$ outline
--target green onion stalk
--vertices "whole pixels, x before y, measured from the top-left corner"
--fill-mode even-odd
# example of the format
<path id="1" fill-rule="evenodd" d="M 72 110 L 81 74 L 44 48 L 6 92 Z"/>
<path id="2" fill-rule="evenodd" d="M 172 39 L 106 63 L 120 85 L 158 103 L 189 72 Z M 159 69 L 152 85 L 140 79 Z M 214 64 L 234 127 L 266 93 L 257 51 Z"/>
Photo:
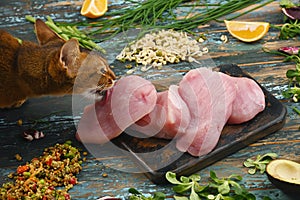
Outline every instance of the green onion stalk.
<path id="1" fill-rule="evenodd" d="M 62 39 L 67 40 L 73 38 L 77 39 L 80 45 L 85 48 L 91 50 L 97 50 L 103 53 L 106 53 L 104 49 L 95 43 L 94 39 L 88 36 L 82 32 L 83 31 L 78 30 L 77 26 L 71 26 L 69 25 L 65 26 L 61 26 L 57 23 L 55 23 L 51 17 L 47 16 L 47 21 L 45 21 L 45 24 L 49 26 L 48 27 L 58 34 Z M 36 20 L 33 16 L 27 15 L 26 14 L 25 19 L 33 23 L 35 23 Z"/>
<path id="2" fill-rule="evenodd" d="M 171 29 L 184 31 L 192 33 L 196 28 L 213 20 L 217 20 L 220 18 L 255 4 L 259 5 L 247 11 L 230 18 L 233 19 L 247 13 L 264 6 L 274 1 L 275 0 L 269 0 L 259 4 L 263 0 L 230 0 L 225 3 L 211 4 L 201 4 L 202 7 L 206 8 L 202 11 L 195 11 L 195 7 L 199 6 L 198 1 L 178 0 L 171 0 L 167 1 L 163 0 L 147 0 L 140 3 L 134 9 L 128 8 L 124 8 L 118 11 L 108 13 L 107 16 L 115 16 L 111 18 L 102 18 L 92 22 L 81 22 L 77 25 L 95 27 L 97 28 L 88 33 L 92 35 L 99 34 L 105 34 L 109 33 L 107 37 L 102 37 L 100 41 L 106 40 L 112 38 L 117 34 L 132 28 L 155 29 Z M 192 5 L 191 12 L 190 12 L 178 19 L 175 13 L 175 9 L 179 7 L 184 7 L 187 5 Z M 192 17 L 187 17 L 191 14 L 192 10 L 195 12 Z"/>
<path id="3" fill-rule="evenodd" d="M 148 31 L 152 29 L 170 29 L 194 33 L 196 28 L 213 20 L 217 20 L 225 16 L 255 4 L 257 4 L 257 6 L 233 17 L 230 20 L 252 11 L 274 1 L 275 0 L 269 0 L 265 1 L 259 0 L 229 0 L 224 3 L 222 1 L 213 4 L 203 3 L 199 0 L 148 0 L 144 1 L 133 1 L 131 6 L 121 8 L 115 11 L 113 10 L 106 13 L 104 17 L 90 21 L 91 20 L 74 23 L 63 23 L 55 22 L 49 17 L 47 17 L 47 25 L 65 39 L 76 38 L 82 46 L 91 49 L 97 49 L 103 52 L 105 51 L 94 42 L 101 42 L 112 38 L 117 34 L 132 28 L 140 28 L 144 31 Z M 180 8 L 178 7 L 188 8 L 188 12 L 182 12 L 179 17 L 176 13 L 176 8 Z M 76 28 L 80 26 L 87 28 L 84 33 Z M 34 22 L 36 20 L 31 16 L 26 16 L 27 20 Z M 93 36 L 98 34 L 102 36 L 97 39 Z M 205 8 L 200 11 L 195 8 Z"/>

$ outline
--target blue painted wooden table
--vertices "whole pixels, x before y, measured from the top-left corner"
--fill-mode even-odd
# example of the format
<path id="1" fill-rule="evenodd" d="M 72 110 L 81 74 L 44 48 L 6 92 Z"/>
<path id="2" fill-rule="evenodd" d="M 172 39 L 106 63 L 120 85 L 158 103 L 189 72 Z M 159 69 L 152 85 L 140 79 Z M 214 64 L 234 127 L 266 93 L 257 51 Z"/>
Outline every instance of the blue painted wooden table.
<path id="1" fill-rule="evenodd" d="M 251 175 L 247 173 L 247 168 L 243 167 L 243 162 L 248 158 L 271 152 L 277 153 L 281 157 L 300 161 L 300 133 L 299 129 L 300 123 L 300 116 L 291 110 L 295 106 L 300 108 L 299 104 L 284 100 L 281 95 L 282 90 L 287 87 L 288 81 L 285 76 L 285 72 L 289 69 L 294 68 L 294 63 L 282 62 L 283 57 L 262 52 L 263 47 L 275 50 L 281 46 L 300 45 L 298 38 L 283 41 L 278 39 L 279 30 L 271 28 L 264 38 L 254 43 L 243 43 L 229 35 L 223 23 L 212 22 L 202 28 L 208 38 L 207 45 L 210 50 L 209 54 L 215 65 L 235 63 L 247 72 L 287 107 L 286 123 L 282 129 L 220 160 L 198 172 L 202 176 L 203 180 L 207 180 L 210 170 L 214 170 L 220 177 L 232 174 L 240 174 L 243 178 L 242 184 L 260 199 L 264 196 L 280 200 L 289 199 L 286 195 L 272 185 L 265 174 L 259 174 Z M 76 115 L 72 112 L 72 96 L 56 97 L 51 96 L 31 99 L 19 109 L 0 110 L 0 184 L 8 180 L 7 175 L 19 166 L 34 157 L 41 154 L 44 148 L 70 139 L 78 147 L 85 149 L 83 145 L 75 140 L 76 124 L 80 118 L 80 114 Z M 126 161 L 120 156 L 116 157 L 108 155 L 100 159 L 89 154 L 81 172 L 78 177 L 79 184 L 70 190 L 73 199 L 96 199 L 103 196 L 115 196 L 123 198 L 128 197 L 128 188 L 133 187 L 146 194 L 151 194 L 156 191 L 165 192 L 170 199 L 174 194 L 171 189 L 172 185 L 158 185 L 153 183 L 140 173 L 131 173 L 118 170 L 118 166 L 133 165 L 130 161 Z M 48 15 L 57 21 L 74 22 L 87 19 L 80 15 L 81 1 L 67 1 L 51 0 L 33 1 L 21 0 L 17 1 L 3 0 L 0 3 L 0 28 L 8 31 L 17 37 L 28 40 L 36 41 L 31 23 L 25 20 L 25 15 L 31 15 L 44 19 Z M 280 10 L 279 1 L 276 1 L 237 19 L 256 21 L 267 21 L 274 25 L 283 23 L 283 16 Z M 46 134 L 46 138 L 31 142 L 25 141 L 20 135 L 23 129 L 33 126 Z M 106 56 L 109 62 L 113 64 L 115 52 L 111 52 Z M 119 6 L 121 1 L 109 1 L 109 8 Z M 229 41 L 223 44 L 220 39 L 221 35 L 227 35 Z M 14 156 L 18 153 L 23 157 L 23 161 L 17 161 Z M 107 41 L 100 45 L 108 47 L 112 41 Z M 125 69 L 117 69 L 119 74 L 125 73 Z M 16 122 L 21 119 L 23 123 L 20 127 Z"/>

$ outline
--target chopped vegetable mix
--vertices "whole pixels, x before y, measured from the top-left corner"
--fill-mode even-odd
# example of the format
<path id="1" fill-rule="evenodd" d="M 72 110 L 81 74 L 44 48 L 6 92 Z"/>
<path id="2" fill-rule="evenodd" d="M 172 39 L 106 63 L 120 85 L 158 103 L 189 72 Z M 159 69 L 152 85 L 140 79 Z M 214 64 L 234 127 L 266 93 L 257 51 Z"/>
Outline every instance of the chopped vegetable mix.
<path id="1" fill-rule="evenodd" d="M 79 150 L 71 145 L 71 144 L 67 142 L 63 144 L 57 144 L 52 147 L 46 148 L 41 156 L 33 159 L 25 164 L 18 167 L 15 173 L 11 173 L 8 177 L 14 179 L 14 182 L 10 182 L 4 183 L 0 189 L 0 199 L 7 199 L 11 200 L 20 199 L 58 199 L 67 200 L 72 198 L 68 192 L 77 182 L 77 179 L 75 175 L 79 173 L 82 169 L 81 164 L 82 163 Z M 55 188 L 59 186 L 59 189 Z"/>

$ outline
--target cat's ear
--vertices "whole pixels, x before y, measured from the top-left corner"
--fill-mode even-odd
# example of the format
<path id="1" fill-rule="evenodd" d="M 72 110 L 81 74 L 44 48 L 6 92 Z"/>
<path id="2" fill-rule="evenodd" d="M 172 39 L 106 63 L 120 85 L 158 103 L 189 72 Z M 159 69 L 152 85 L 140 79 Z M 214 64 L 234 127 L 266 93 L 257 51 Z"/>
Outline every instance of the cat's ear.
<path id="1" fill-rule="evenodd" d="M 69 39 L 62 47 L 60 53 L 60 57 L 59 61 L 66 70 L 68 76 L 72 77 L 72 78 L 76 76 L 78 69 L 78 62 L 80 55 L 80 51 L 79 44 L 78 40 L 74 39 Z"/>
<path id="2" fill-rule="evenodd" d="M 65 41 L 62 38 L 53 31 L 40 19 L 36 19 L 35 26 L 35 30 L 37 39 L 40 45 L 44 45 L 51 41 L 58 40 Z"/>

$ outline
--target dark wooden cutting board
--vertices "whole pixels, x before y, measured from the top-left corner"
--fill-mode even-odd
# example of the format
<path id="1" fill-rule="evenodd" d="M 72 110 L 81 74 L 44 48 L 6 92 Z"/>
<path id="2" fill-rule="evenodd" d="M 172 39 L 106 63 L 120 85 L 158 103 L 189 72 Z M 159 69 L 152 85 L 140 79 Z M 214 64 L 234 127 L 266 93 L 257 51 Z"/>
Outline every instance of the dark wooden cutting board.
<path id="1" fill-rule="evenodd" d="M 134 163 L 138 165 L 143 173 L 153 182 L 159 184 L 165 183 L 166 181 L 164 176 L 167 171 L 172 171 L 179 175 L 189 175 L 198 171 L 225 157 L 270 134 L 282 128 L 284 124 L 286 115 L 286 108 L 273 96 L 264 88 L 261 86 L 262 89 L 265 95 L 266 107 L 264 111 L 260 113 L 253 119 L 245 123 L 238 125 L 225 125 L 218 143 L 214 150 L 209 154 L 199 157 L 194 157 L 187 153 L 180 153 L 175 147 L 174 140 L 171 142 L 167 140 L 154 138 L 139 138 L 128 135 L 126 133 L 122 134 L 117 138 L 113 140 L 113 143 L 122 149 L 123 154 L 126 154 Z M 223 65 L 216 68 L 215 70 L 237 77 L 246 77 L 253 78 L 236 65 Z"/>

